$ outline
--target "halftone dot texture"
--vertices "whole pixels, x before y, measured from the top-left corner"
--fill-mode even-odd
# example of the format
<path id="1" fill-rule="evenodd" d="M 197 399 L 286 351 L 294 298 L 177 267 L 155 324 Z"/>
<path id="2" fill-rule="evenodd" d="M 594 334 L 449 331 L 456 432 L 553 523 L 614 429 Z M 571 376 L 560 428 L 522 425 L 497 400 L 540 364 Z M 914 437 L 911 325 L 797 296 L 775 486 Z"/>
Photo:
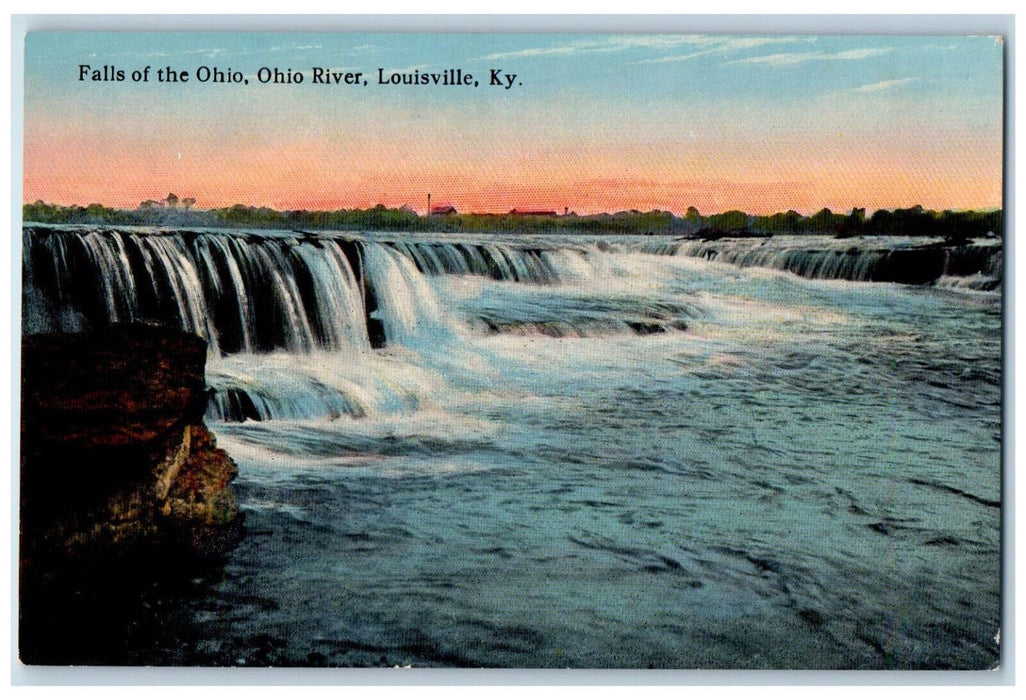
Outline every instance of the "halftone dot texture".
<path id="1" fill-rule="evenodd" d="M 424 213 L 429 192 L 435 205 L 452 205 L 462 212 L 505 212 L 515 208 L 589 213 L 659 209 L 681 214 L 691 205 L 706 214 L 738 209 L 757 214 L 919 206 L 933 209 L 993 208 L 1002 206 L 1002 51 L 990 37 L 706 37 L 407 35 L 312 35 L 288 41 L 271 36 L 176 34 L 29 35 L 26 54 L 24 200 L 130 208 L 173 192 L 205 209 L 240 203 L 282 209 L 329 209 L 408 205 Z M 98 83 L 77 80 L 81 61 L 133 69 L 143 65 L 210 66 L 239 70 L 249 85 L 200 84 Z M 437 73 L 457 67 L 484 83 L 479 88 L 376 85 L 377 71 Z M 313 65 L 364 72 L 368 85 L 342 87 L 310 84 Z M 289 67 L 307 76 L 300 85 L 259 84 L 255 76 L 267 65 Z M 519 76 L 513 88 L 488 86 L 491 69 Z"/>

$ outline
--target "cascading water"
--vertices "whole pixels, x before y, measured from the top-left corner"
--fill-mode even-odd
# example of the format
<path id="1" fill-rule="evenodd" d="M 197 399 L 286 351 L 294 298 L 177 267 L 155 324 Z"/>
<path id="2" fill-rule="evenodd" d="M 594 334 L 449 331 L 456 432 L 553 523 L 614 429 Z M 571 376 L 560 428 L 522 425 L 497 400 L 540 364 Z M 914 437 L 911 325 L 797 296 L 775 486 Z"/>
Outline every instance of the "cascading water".
<path id="1" fill-rule="evenodd" d="M 409 259 L 388 247 L 377 245 L 366 246 L 365 264 L 368 278 L 374 289 L 378 305 L 377 313 L 384 327 L 385 338 L 408 347 L 443 344 L 455 331 L 452 323 L 442 311 L 425 278 L 416 269 Z"/>
<path id="2" fill-rule="evenodd" d="M 185 232 L 168 235 L 146 230 L 112 231 L 25 228 L 26 281 L 25 302 L 30 316 L 26 321 L 33 329 L 62 331 L 134 321 L 160 323 L 196 333 L 207 340 L 214 354 L 274 350 L 309 351 L 315 348 L 369 347 L 364 314 L 363 294 L 341 243 L 328 240 L 305 243 L 288 235 L 246 238 L 207 232 Z"/>
<path id="3" fill-rule="evenodd" d="M 273 350 L 308 351 L 313 349 L 370 348 L 366 317 L 373 315 L 405 338 L 411 331 L 419 311 L 428 314 L 437 326 L 443 316 L 433 309 L 420 274 L 484 275 L 497 280 L 554 285 L 564 276 L 577 280 L 587 265 L 582 251 L 528 249 L 490 244 L 385 242 L 261 233 L 174 232 L 95 230 L 71 227 L 26 227 L 24 234 L 27 326 L 38 330 L 71 331 L 90 326 L 137 321 L 160 322 L 202 335 L 219 354 Z M 412 286 L 416 300 L 398 298 L 396 289 Z M 373 306 L 387 299 L 389 309 L 376 314 Z M 365 256 L 367 271 L 359 270 Z M 368 304 L 367 289 L 375 296 Z"/>
<path id="4" fill-rule="evenodd" d="M 547 251 L 542 250 L 502 247 L 488 244 L 478 245 L 397 241 L 393 245 L 413 261 L 421 272 L 434 275 L 443 274 L 465 275 L 469 274 L 487 276 L 500 280 L 530 282 L 539 284 L 554 283 L 559 280 L 559 272 L 546 257 Z"/>
<path id="5" fill-rule="evenodd" d="M 63 332 L 135 320 L 194 331 L 210 341 L 208 423 L 241 468 L 237 483 L 249 533 L 218 575 L 192 581 L 189 596 L 154 600 L 151 609 L 181 622 L 140 624 L 106 663 L 691 668 L 988 668 L 999 662 L 1001 507 L 1001 295 L 984 289 L 1001 284 L 1002 251 L 996 240 L 955 247 L 938 241 L 801 239 L 682 241 L 644 237 L 454 236 L 78 228 L 28 225 L 23 233 L 23 330 Z"/>
<path id="6" fill-rule="evenodd" d="M 680 240 L 641 243 L 641 251 L 662 255 L 680 255 L 724 262 L 743 267 L 760 267 L 783 270 L 808 278 L 917 284 L 934 283 L 945 277 L 968 277 L 975 282 L 963 285 L 981 289 L 993 289 L 1000 285 L 1002 266 L 1002 249 L 998 240 L 990 239 L 972 243 L 945 244 L 938 239 L 911 239 L 892 237 L 857 239 L 837 239 L 820 236 L 782 236 L 770 238 L 739 238 L 715 240 Z"/>
<path id="7" fill-rule="evenodd" d="M 415 243 L 305 235 L 187 231 L 166 233 L 143 229 L 120 231 L 70 227 L 26 227 L 25 232 L 25 329 L 33 331 L 68 331 L 136 321 L 159 323 L 196 333 L 208 341 L 211 353 L 210 382 L 213 389 L 209 417 L 220 420 L 261 420 L 365 414 L 379 404 L 404 405 L 414 399 L 367 389 L 351 376 L 345 382 L 312 373 L 313 363 L 283 379 L 280 367 L 263 372 L 242 369 L 232 355 L 284 351 L 292 354 L 341 353 L 366 366 L 375 328 L 383 332 L 383 342 L 429 353 L 446 347 L 460 332 L 459 324 L 443 311 L 423 274 L 481 275 L 502 281 L 557 284 L 563 267 L 574 280 L 588 264 L 582 251 L 544 251 L 486 244 Z"/>

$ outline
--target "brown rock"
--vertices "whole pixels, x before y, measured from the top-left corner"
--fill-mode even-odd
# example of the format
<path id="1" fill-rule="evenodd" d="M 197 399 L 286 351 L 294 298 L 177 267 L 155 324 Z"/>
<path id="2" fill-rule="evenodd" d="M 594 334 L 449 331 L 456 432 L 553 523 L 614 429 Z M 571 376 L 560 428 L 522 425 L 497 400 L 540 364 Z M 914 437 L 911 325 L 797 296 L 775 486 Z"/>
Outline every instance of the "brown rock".
<path id="1" fill-rule="evenodd" d="M 23 340 L 22 391 L 21 512 L 23 569 L 43 560 L 50 563 L 98 556 L 120 558 L 141 550 L 168 549 L 184 555 L 216 556 L 234 544 L 240 532 L 241 514 L 230 485 L 238 469 L 202 423 L 207 398 L 204 375 L 206 343 L 192 334 L 136 324 L 87 334 L 26 336 Z"/>

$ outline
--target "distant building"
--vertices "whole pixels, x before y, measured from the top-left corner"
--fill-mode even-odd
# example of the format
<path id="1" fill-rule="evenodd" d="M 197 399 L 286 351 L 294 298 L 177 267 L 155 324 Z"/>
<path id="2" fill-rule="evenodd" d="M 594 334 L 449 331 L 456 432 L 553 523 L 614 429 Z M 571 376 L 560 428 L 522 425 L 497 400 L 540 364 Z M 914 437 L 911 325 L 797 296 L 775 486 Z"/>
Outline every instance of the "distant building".
<path id="1" fill-rule="evenodd" d="M 447 215 L 458 214 L 457 210 L 454 206 L 450 205 L 440 205 L 432 208 L 430 212 L 431 216 L 438 215 Z"/>
<path id="2" fill-rule="evenodd" d="M 552 210 L 519 210 L 514 208 L 508 214 L 523 216 L 557 216 L 557 212 Z"/>

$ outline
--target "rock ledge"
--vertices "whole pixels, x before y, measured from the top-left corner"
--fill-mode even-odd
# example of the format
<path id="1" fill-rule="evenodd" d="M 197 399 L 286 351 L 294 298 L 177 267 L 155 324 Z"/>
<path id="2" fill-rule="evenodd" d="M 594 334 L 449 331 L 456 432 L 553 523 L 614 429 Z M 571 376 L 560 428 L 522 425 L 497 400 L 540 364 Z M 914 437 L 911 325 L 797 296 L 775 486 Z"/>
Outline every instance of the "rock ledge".
<path id="1" fill-rule="evenodd" d="M 218 557 L 236 544 L 241 533 L 242 516 L 230 484 L 238 469 L 202 423 L 207 399 L 204 374 L 207 343 L 195 335 L 153 327 L 132 324 L 86 334 L 25 335 L 22 345 L 21 492 L 21 553 L 23 576 L 34 569 L 69 568 L 75 561 L 116 560 L 135 555 Z"/>

